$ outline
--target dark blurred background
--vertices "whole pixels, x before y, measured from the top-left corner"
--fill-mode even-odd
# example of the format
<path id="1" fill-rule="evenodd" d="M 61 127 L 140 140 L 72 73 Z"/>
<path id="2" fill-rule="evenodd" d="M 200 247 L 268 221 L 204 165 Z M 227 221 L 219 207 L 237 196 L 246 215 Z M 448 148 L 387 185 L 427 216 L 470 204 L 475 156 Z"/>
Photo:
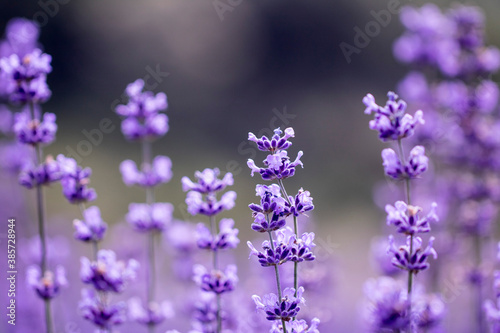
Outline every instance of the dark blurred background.
<path id="1" fill-rule="evenodd" d="M 340 268 L 339 282 L 347 286 L 339 293 L 354 296 L 349 309 L 355 310 L 355 300 L 361 296 L 363 281 L 372 274 L 368 258 L 369 238 L 378 232 L 383 216 L 372 202 L 372 186 L 383 178 L 380 153 L 384 146 L 368 128 L 369 117 L 363 114 L 362 97 L 370 91 L 383 104 L 387 90 L 392 90 L 409 69 L 395 61 L 392 52 L 392 43 L 403 31 L 397 15 L 391 15 L 389 23 L 371 38 L 368 45 L 351 55 L 349 64 L 339 45 L 344 42 L 354 46 L 355 26 L 364 30 L 367 23 L 374 20 L 373 11 L 387 10 L 389 2 L 421 6 L 426 1 L 332 0 L 303 1 L 219 1 L 226 5 L 217 11 L 212 1 L 121 1 L 117 0 L 83 1 L 72 0 L 12 1 L 3 0 L 0 4 L 0 28 L 2 32 L 9 19 L 19 16 L 37 20 L 42 25 L 41 42 L 46 52 L 53 56 L 53 71 L 47 79 L 54 96 L 43 108 L 57 115 L 59 128 L 56 143 L 46 148 L 46 153 L 71 155 L 81 150 L 79 164 L 93 168 L 91 183 L 98 193 L 96 204 L 100 206 L 105 220 L 112 223 L 122 220 L 129 202 L 144 202 L 144 194 L 140 189 L 128 188 L 122 183 L 118 168 L 120 161 L 129 158 L 139 161 L 140 151 L 138 144 L 126 142 L 119 129 L 120 120 L 113 110 L 128 83 L 147 76 L 155 92 L 163 91 L 168 95 L 170 132 L 154 144 L 154 153 L 168 155 L 173 161 L 174 180 L 158 189 L 157 200 L 172 202 L 177 208 L 174 214 L 179 220 L 186 217 L 180 179 L 206 167 L 219 167 L 222 172 L 231 171 L 235 174 L 235 189 L 238 194 L 237 207 L 226 215 L 234 218 L 242 234 L 243 245 L 250 236 L 251 217 L 247 205 L 256 200 L 253 187 L 262 180 L 250 176 L 245 160 L 252 158 L 259 162 L 266 156 L 245 141 L 249 131 L 262 135 L 270 132 L 273 126 L 294 127 L 296 134 L 290 152 L 294 157 L 298 150 L 304 150 L 303 167 L 286 184 L 290 193 L 302 186 L 311 192 L 316 206 L 313 217 L 324 237 L 334 245 Z M 486 16 L 488 44 L 500 45 L 500 2 L 496 0 L 466 2 L 483 7 Z M 49 191 L 48 214 L 68 216 L 68 229 L 78 210 L 64 202 L 58 187 Z M 115 128 L 89 150 L 81 140 L 88 140 L 83 132 L 98 129 L 101 119 L 109 118 Z M 452 2 L 439 0 L 439 6 L 446 7 Z M 150 72 L 160 72 L 156 80 Z"/>

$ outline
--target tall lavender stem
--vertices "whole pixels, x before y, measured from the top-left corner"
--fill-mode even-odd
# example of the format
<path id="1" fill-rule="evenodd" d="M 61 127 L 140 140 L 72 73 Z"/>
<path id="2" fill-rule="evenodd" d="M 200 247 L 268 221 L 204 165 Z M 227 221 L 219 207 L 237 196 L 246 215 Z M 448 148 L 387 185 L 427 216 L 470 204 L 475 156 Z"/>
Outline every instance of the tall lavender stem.
<path id="1" fill-rule="evenodd" d="M 278 265 L 275 264 L 274 266 L 278 292 L 278 296 L 279 302 L 281 302 L 282 296 L 280 278 Z M 274 253 L 275 250 L 274 243 L 274 242 L 271 231 L 268 231 L 269 236 L 270 240 L 271 247 Z M 287 333 L 287 332 L 284 319 L 281 319 L 282 324 L 283 328 L 283 333 Z"/>
<path id="2" fill-rule="evenodd" d="M 216 294 L 217 312 L 217 331 L 218 333 L 222 332 L 222 326 L 221 305 L 221 296 L 220 294 Z M 215 240 L 215 238 L 218 234 L 217 225 L 216 226 L 215 216 L 210 216 L 210 225 L 212 236 Z M 218 252 L 219 251 L 216 250 L 212 251 L 213 261 L 213 268 L 214 270 L 218 270 Z"/>
<path id="3" fill-rule="evenodd" d="M 155 274 L 156 270 L 155 259 L 155 232 L 153 229 L 149 234 L 147 239 L 148 245 L 147 244 L 148 252 L 148 263 L 147 270 L 148 282 L 146 287 L 147 291 L 147 303 L 148 305 L 154 302 L 154 297 L 156 286 L 156 278 Z M 146 172 L 150 172 L 152 161 L 152 147 L 151 142 L 146 139 L 145 138 L 142 142 L 143 165 Z M 150 207 L 154 202 L 154 189 L 151 187 L 146 187 L 146 202 Z M 148 328 L 149 333 L 155 333 L 155 325 L 149 323 Z"/>

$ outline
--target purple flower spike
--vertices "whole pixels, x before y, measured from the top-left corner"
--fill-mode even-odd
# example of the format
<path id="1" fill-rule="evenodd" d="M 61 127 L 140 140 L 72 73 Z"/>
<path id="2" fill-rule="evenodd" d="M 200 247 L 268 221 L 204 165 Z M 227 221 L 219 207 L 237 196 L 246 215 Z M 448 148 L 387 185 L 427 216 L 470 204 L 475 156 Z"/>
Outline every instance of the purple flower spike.
<path id="1" fill-rule="evenodd" d="M 80 274 L 82 282 L 93 285 L 95 289 L 99 291 L 120 293 L 119 292 L 123 291 L 126 282 L 135 279 L 137 270 L 139 266 L 138 262 L 132 259 L 125 265 L 124 262 L 116 260 L 116 254 L 110 250 L 100 250 L 97 255 L 97 262 L 91 262 L 88 258 L 84 257 L 81 258 L 81 270 Z"/>
<path id="2" fill-rule="evenodd" d="M 129 206 L 129 211 L 125 219 L 133 226 L 136 231 L 146 232 L 151 231 L 164 231 L 172 221 L 172 216 L 174 208 L 172 204 L 168 203 L 155 203 L 150 205 L 146 204 L 131 203 Z"/>
<path id="3" fill-rule="evenodd" d="M 319 333 L 318 326 L 320 324 L 320 320 L 317 318 L 313 318 L 309 326 L 305 320 L 298 320 L 285 322 L 285 326 L 288 332 L 293 333 Z M 283 329 L 281 321 L 274 321 L 270 333 L 282 333 Z"/>
<path id="4" fill-rule="evenodd" d="M 155 95 L 152 92 L 148 91 L 143 92 L 145 82 L 141 79 L 139 79 L 128 85 L 125 91 L 129 98 L 129 103 L 125 105 L 118 105 L 116 108 L 116 113 L 121 116 L 126 117 L 144 118 L 149 116 L 154 115 L 168 107 L 166 94 L 162 93 L 159 93 Z"/>
<path id="5" fill-rule="evenodd" d="M 386 205 L 385 209 L 387 213 L 387 225 L 393 225 L 397 227 L 397 232 L 406 234 L 407 235 L 413 235 L 417 233 L 425 233 L 430 231 L 430 223 L 440 221 L 436 213 L 437 203 L 432 203 L 430 212 L 424 217 L 419 219 L 419 214 L 422 210 L 421 207 L 408 205 L 402 201 L 397 201 L 394 206 L 390 205 Z"/>
<path id="6" fill-rule="evenodd" d="M 64 155 L 60 154 L 57 158 L 62 175 L 61 183 L 64 195 L 70 203 L 75 204 L 83 202 L 89 202 L 95 200 L 97 196 L 94 189 L 88 188 L 89 178 L 91 174 L 91 168 L 82 168 L 78 166 L 75 160 L 71 158 L 66 158 Z"/>
<path id="7" fill-rule="evenodd" d="M 121 302 L 121 303 L 111 305 L 109 304 L 103 304 L 92 290 L 84 289 L 82 292 L 82 299 L 79 304 L 79 308 L 83 318 L 90 321 L 98 327 L 104 330 L 111 330 L 113 326 L 123 323 L 126 319 L 126 310 L 125 303 Z"/>
<path id="8" fill-rule="evenodd" d="M 313 200 L 313 199 L 310 195 L 310 191 L 305 191 L 301 188 L 298 192 L 294 199 L 290 196 L 290 201 L 294 202 L 294 206 L 290 208 L 291 213 L 296 216 L 298 216 L 314 209 Z"/>
<path id="9" fill-rule="evenodd" d="M 269 240 L 263 241 L 262 245 L 263 251 L 261 252 L 256 249 L 250 241 L 246 242 L 251 251 L 249 258 L 253 255 L 257 257 L 259 262 L 262 267 L 267 267 L 271 266 L 280 265 L 292 259 L 292 245 L 295 241 L 295 235 L 291 235 L 287 240 L 287 242 L 279 242 L 276 240 L 273 241 L 274 251 Z M 279 240 L 285 240 L 286 236 L 282 233 Z M 281 230 L 279 230 L 275 233 L 277 233 Z"/>
<path id="10" fill-rule="evenodd" d="M 434 241 L 434 237 L 430 237 L 428 246 L 424 249 L 422 247 L 422 239 L 419 237 L 414 237 L 413 240 L 412 252 L 410 254 L 410 242 L 411 236 L 408 236 L 406 244 L 396 248 L 394 242 L 394 238 L 391 234 L 389 237 L 389 245 L 388 252 L 393 254 L 392 264 L 399 268 L 410 271 L 416 274 L 420 271 L 427 269 L 429 266 L 427 259 L 431 254 L 436 260 L 437 256 L 437 253 L 432 246 Z"/>
<path id="11" fill-rule="evenodd" d="M 213 238 L 211 231 L 203 224 L 199 223 L 196 230 L 197 242 L 198 247 L 202 249 L 209 249 L 213 251 L 228 249 L 232 249 L 236 248 L 240 241 L 237 236 L 240 230 L 234 228 L 234 219 L 221 219 L 219 223 L 220 233 Z"/>
<path id="12" fill-rule="evenodd" d="M 202 290 L 212 292 L 216 294 L 220 294 L 234 290 L 235 287 L 238 281 L 237 272 L 237 268 L 235 265 L 231 265 L 227 266 L 224 272 L 217 270 L 212 270 L 210 273 L 203 265 L 196 265 L 193 267 L 194 275 L 193 279 L 198 285 Z"/>
<path id="13" fill-rule="evenodd" d="M 151 167 L 146 170 L 144 167 L 139 171 L 135 162 L 128 160 L 123 161 L 120 165 L 120 170 L 123 178 L 123 182 L 128 186 L 138 185 L 144 187 L 153 187 L 163 183 L 169 182 L 172 177 L 172 170 L 171 172 L 172 162 L 167 156 L 156 156 L 153 161 Z"/>
<path id="14" fill-rule="evenodd" d="M 16 54 L 21 57 L 33 51 L 36 47 L 37 41 L 40 33 L 38 25 L 34 22 L 23 18 L 14 18 L 9 21 L 6 27 L 6 41 L 0 45 L 0 57 Z"/>
<path id="15" fill-rule="evenodd" d="M 365 315 L 367 323 L 372 331 L 376 332 L 386 330 L 404 330 L 408 328 L 410 322 L 408 314 L 409 310 L 409 303 L 407 299 L 407 292 L 401 284 L 392 278 L 386 277 L 381 277 L 376 280 L 373 279 L 366 282 L 364 288 L 364 292 L 369 303 L 368 310 Z"/>
<path id="16" fill-rule="evenodd" d="M 97 206 L 92 206 L 83 211 L 84 221 L 76 219 L 73 222 L 76 230 L 74 235 L 75 239 L 87 242 L 90 241 L 101 241 L 107 229 L 107 224 L 101 219 L 101 215 L 100 210 Z"/>
<path id="17" fill-rule="evenodd" d="M 261 168 L 257 167 L 252 159 L 248 159 L 247 164 L 251 171 L 251 177 L 255 173 L 259 173 L 263 180 L 285 179 L 294 175 L 296 167 L 299 165 L 303 167 L 303 163 L 299 160 L 303 155 L 303 151 L 299 151 L 296 159 L 292 163 L 287 155 L 287 151 L 278 151 L 276 154 L 268 155 L 264 162 L 265 168 Z"/>
<path id="18" fill-rule="evenodd" d="M 212 196 L 206 196 L 204 201 L 202 193 L 194 191 L 189 191 L 185 201 L 188 207 L 188 211 L 192 216 L 199 214 L 210 216 L 216 215 L 224 210 L 229 210 L 233 208 L 235 204 L 236 192 L 232 191 L 229 191 L 223 194 L 220 200 L 218 201 Z"/>
<path id="19" fill-rule="evenodd" d="M 59 293 L 61 287 L 63 287 L 67 285 L 65 270 L 62 266 L 57 266 L 55 274 L 47 269 L 44 273 L 42 278 L 41 273 L 39 266 L 30 266 L 27 270 L 27 282 L 30 287 L 36 290 L 38 296 L 45 300 L 53 298 Z"/>
<path id="20" fill-rule="evenodd" d="M 383 108 L 376 104 L 373 95 L 369 94 L 364 97 L 363 102 L 366 106 L 365 113 L 368 114 L 375 113 L 375 119 L 370 121 L 369 125 L 371 129 L 379 132 L 379 138 L 383 141 L 399 140 L 400 139 L 412 136 L 414 132 L 414 129 L 418 123 L 424 123 L 422 110 L 417 111 L 414 116 L 405 113 L 408 104 L 402 100 L 396 100 L 399 96 L 392 92 L 388 92 L 388 100 Z"/>
<path id="21" fill-rule="evenodd" d="M 285 150 L 289 148 L 292 144 L 288 139 L 294 136 L 294 129 L 290 127 L 285 129 L 283 136 L 281 138 L 282 131 L 278 128 L 274 130 L 274 134 L 270 140 L 266 136 L 262 136 L 259 140 L 253 133 L 249 132 L 248 136 L 248 140 L 256 143 L 259 150 L 264 151 L 274 152 L 280 150 Z"/>
<path id="22" fill-rule="evenodd" d="M 13 129 L 19 142 L 32 145 L 43 144 L 48 144 L 54 141 L 57 129 L 56 120 L 56 116 L 52 113 L 44 113 L 42 122 L 37 119 L 32 119 L 28 112 L 20 112 L 15 115 Z"/>
<path id="23" fill-rule="evenodd" d="M 53 156 L 48 155 L 45 162 L 37 166 L 34 166 L 30 164 L 26 164 L 21 171 L 19 175 L 19 184 L 29 189 L 42 185 L 48 185 L 59 180 L 60 180 L 61 176 L 59 166 L 57 162 L 51 157 Z"/>
<path id="24" fill-rule="evenodd" d="M 290 321 L 294 317 L 296 317 L 300 310 L 299 304 L 305 304 L 305 300 L 302 296 L 304 289 L 303 287 L 299 287 L 297 291 L 297 295 L 295 298 L 295 288 L 285 288 L 285 289 L 280 300 L 277 295 L 271 293 L 264 296 L 262 299 L 257 295 L 253 295 L 252 298 L 256 305 L 256 309 L 264 311 L 267 319 L 271 321 L 278 320 Z"/>
<path id="25" fill-rule="evenodd" d="M 174 311 L 171 303 L 166 301 L 159 304 L 155 302 L 150 303 L 146 309 L 142 304 L 139 298 L 131 298 L 128 303 L 128 310 L 130 319 L 145 325 L 157 325 L 161 323 L 166 319 L 172 318 L 174 315 Z"/>
<path id="26" fill-rule="evenodd" d="M 183 177 L 181 181 L 182 181 L 183 191 L 186 192 L 191 191 L 195 191 L 204 194 L 212 193 L 224 190 L 227 186 L 231 186 L 234 182 L 232 173 L 226 173 L 222 179 L 218 179 L 221 171 L 217 168 L 211 169 L 207 168 L 201 172 L 197 170 L 195 173 L 196 183 L 192 182 L 188 177 Z"/>
<path id="27" fill-rule="evenodd" d="M 21 58 L 16 53 L 8 57 L 0 59 L 0 71 L 8 75 L 10 79 L 17 81 L 28 81 L 33 80 L 52 71 L 52 67 L 49 65 L 52 59 L 50 55 L 44 53 L 39 49 L 35 49 L 35 50 Z"/>
<path id="28" fill-rule="evenodd" d="M 383 150 L 382 152 L 383 164 L 385 173 L 392 178 L 397 179 L 413 179 L 417 178 L 427 170 L 428 166 L 428 159 L 425 155 L 425 148 L 422 146 L 415 146 L 410 152 L 410 157 L 407 163 L 403 166 L 395 151 L 389 148 Z"/>

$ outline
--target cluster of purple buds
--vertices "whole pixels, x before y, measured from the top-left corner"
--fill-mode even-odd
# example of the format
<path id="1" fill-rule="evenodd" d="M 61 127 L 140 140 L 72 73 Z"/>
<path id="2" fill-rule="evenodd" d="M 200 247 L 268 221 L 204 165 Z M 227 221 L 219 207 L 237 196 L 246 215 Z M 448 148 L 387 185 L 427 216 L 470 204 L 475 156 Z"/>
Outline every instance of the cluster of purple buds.
<path id="1" fill-rule="evenodd" d="M 62 266 L 58 266 L 55 273 L 51 271 L 47 270 L 42 274 L 40 268 L 37 266 L 30 266 L 27 270 L 27 284 L 37 292 L 38 296 L 45 300 L 53 298 L 60 292 L 60 288 L 67 286 L 66 274 L 64 269 Z"/>
<path id="2" fill-rule="evenodd" d="M 174 208 L 171 203 L 154 203 L 150 205 L 146 204 L 132 203 L 129 206 L 129 211 L 126 216 L 126 220 L 133 226 L 136 231 L 142 232 L 157 231 L 161 232 L 167 229 L 174 217 L 172 216 Z"/>
<path id="3" fill-rule="evenodd" d="M 256 256 L 261 267 L 274 267 L 277 281 L 278 294 L 268 294 L 262 299 L 256 295 L 252 296 L 257 308 L 265 312 L 267 320 L 272 321 L 273 325 L 270 332 L 317 332 L 318 318 L 313 319 L 310 329 L 305 321 L 296 319 L 300 309 L 299 304 L 304 302 L 302 295 L 304 288 L 298 286 L 298 276 L 294 273 L 294 287 L 281 290 L 278 266 L 282 265 L 288 262 L 293 262 L 295 272 L 297 272 L 297 264 L 306 261 L 313 261 L 315 257 L 312 251 L 314 245 L 314 233 L 303 233 L 300 237 L 298 232 L 297 217 L 314 209 L 313 200 L 309 192 L 301 188 L 295 196 L 289 196 L 284 188 L 283 180 L 294 175 L 297 165 L 304 167 L 300 159 L 304 152 L 300 150 L 294 162 L 289 159 L 287 149 L 293 144 L 288 140 L 295 136 L 293 128 L 286 128 L 284 132 L 277 128 L 270 140 L 265 135 L 258 139 L 253 133 L 249 133 L 248 140 L 256 143 L 259 150 L 269 153 L 265 160 L 263 168 L 257 167 L 251 158 L 247 163 L 253 177 L 256 172 L 260 174 L 263 180 L 276 180 L 278 184 L 262 185 L 256 185 L 256 194 L 260 199 L 260 204 L 253 203 L 249 205 L 254 220 L 251 227 L 256 232 L 269 234 L 269 240 L 263 241 L 261 252 L 250 241 L 246 243 L 250 249 L 250 257 Z M 286 218 L 290 216 L 294 221 L 294 230 L 287 226 Z"/>
<path id="4" fill-rule="evenodd" d="M 44 113 L 42 119 L 34 118 L 30 115 L 28 110 L 17 113 L 14 118 L 13 130 L 17 138 L 20 143 L 32 145 L 43 144 L 43 145 L 52 143 L 54 141 L 57 130 L 56 117 L 53 113 Z"/>
<path id="5" fill-rule="evenodd" d="M 285 322 L 291 321 L 295 317 L 296 317 L 300 310 L 300 304 L 304 304 L 305 300 L 302 296 L 305 288 L 301 287 L 296 292 L 294 288 L 284 288 L 281 298 L 274 294 L 273 293 L 265 295 L 262 299 L 256 295 L 252 296 L 252 298 L 255 303 L 258 310 L 262 310 L 266 314 L 266 319 L 272 321 L 281 320 Z"/>
<path id="6" fill-rule="evenodd" d="M 129 99 L 128 103 L 124 105 L 118 105 L 116 108 L 116 113 L 124 118 L 121 125 L 122 132 L 127 139 L 132 140 L 154 140 L 166 134 L 168 130 L 168 117 L 160 111 L 167 109 L 167 96 L 163 93 L 154 94 L 149 91 L 143 91 L 145 84 L 142 79 L 139 79 L 128 85 L 125 91 Z"/>
<path id="7" fill-rule="evenodd" d="M 79 309 L 84 319 L 85 319 L 91 322 L 100 329 L 104 331 L 110 331 L 113 327 L 123 323 L 126 319 L 126 305 L 123 301 L 115 304 L 105 304 L 99 296 L 93 290 L 85 289 L 82 292 L 82 299 L 79 304 Z"/>
<path id="8" fill-rule="evenodd" d="M 73 223 L 76 231 L 75 230 L 74 238 L 86 242 L 98 242 L 102 240 L 107 229 L 107 224 L 102 220 L 101 215 L 100 209 L 96 206 L 92 206 L 83 211 L 83 220 L 74 219 Z"/>
<path id="9" fill-rule="evenodd" d="M 87 187 L 90 181 L 89 179 L 92 173 L 90 168 L 81 168 L 74 159 L 66 157 L 62 155 L 58 155 L 57 160 L 58 161 L 61 175 L 61 183 L 63 190 L 63 194 L 71 204 L 78 204 L 93 201 L 98 197 L 94 189 Z"/>
<path id="10" fill-rule="evenodd" d="M 382 152 L 383 165 L 386 175 L 394 179 L 416 179 L 428 169 L 428 159 L 425 155 L 425 148 L 422 146 L 415 146 L 410 152 L 410 156 L 407 162 L 403 165 L 397 154 L 393 149 L 389 148 L 384 149 Z"/>
<path id="11" fill-rule="evenodd" d="M 385 209 L 387 214 L 387 225 L 393 225 L 397 228 L 397 232 L 402 234 L 411 235 L 418 233 L 426 233 L 430 231 L 430 223 L 439 221 L 439 219 L 435 211 L 437 207 L 437 203 L 433 203 L 430 212 L 424 217 L 420 218 L 419 214 L 422 210 L 420 207 L 408 205 L 402 201 L 397 201 L 394 206 L 390 205 L 386 205 Z"/>
<path id="12" fill-rule="evenodd" d="M 389 237 L 389 247 L 388 252 L 394 255 L 393 256 L 392 262 L 394 266 L 411 272 L 415 274 L 430 267 L 427 261 L 427 258 L 432 255 L 436 260 L 437 256 L 437 253 L 433 247 L 434 237 L 430 237 L 428 246 L 424 249 L 422 246 L 422 239 L 418 237 L 407 236 L 406 245 L 402 245 L 397 248 L 394 243 L 394 238 L 391 234 Z"/>
<path id="13" fill-rule="evenodd" d="M 172 163 L 170 159 L 166 156 L 156 156 L 153 160 L 151 165 L 143 168 L 139 171 L 135 162 L 128 160 L 123 161 L 120 165 L 120 170 L 123 178 L 123 182 L 128 186 L 137 185 L 143 187 L 153 187 L 170 181 L 173 175 L 171 171 Z"/>
<path id="14" fill-rule="evenodd" d="M 166 319 L 174 317 L 174 311 L 171 303 L 167 301 L 161 302 L 163 303 L 152 302 L 145 308 L 141 303 L 140 298 L 131 298 L 128 303 L 128 315 L 131 320 L 135 321 L 144 325 L 157 325 L 161 323 Z"/>
<path id="15" fill-rule="evenodd" d="M 236 265 L 229 265 L 223 270 L 219 268 L 219 253 L 223 250 L 236 248 L 240 241 L 237 236 L 240 231 L 234 227 L 234 220 L 226 218 L 219 221 L 217 226 L 216 215 L 234 207 L 236 196 L 235 191 L 226 191 L 218 200 L 217 195 L 228 187 L 234 184 L 232 173 L 226 173 L 221 179 L 219 169 L 207 169 L 195 172 L 196 182 L 186 177 L 182 178 L 183 191 L 188 192 L 186 197 L 187 211 L 193 215 L 201 214 L 209 217 L 210 223 L 210 229 L 202 223 L 198 224 L 196 231 L 196 240 L 198 248 L 210 251 L 213 258 L 213 264 L 210 269 L 202 265 L 194 265 L 193 270 L 193 279 L 201 290 L 200 299 L 205 299 L 200 304 L 200 308 L 195 311 L 193 324 L 194 332 L 220 332 L 224 326 L 224 322 L 221 295 L 234 290 L 238 281 Z M 216 297 L 204 295 L 208 293 Z"/>

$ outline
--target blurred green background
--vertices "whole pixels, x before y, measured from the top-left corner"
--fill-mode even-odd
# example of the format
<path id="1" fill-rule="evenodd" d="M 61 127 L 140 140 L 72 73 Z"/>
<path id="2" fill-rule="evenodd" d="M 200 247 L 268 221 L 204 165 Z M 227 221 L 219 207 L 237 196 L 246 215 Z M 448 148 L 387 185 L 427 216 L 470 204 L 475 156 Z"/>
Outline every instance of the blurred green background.
<path id="1" fill-rule="evenodd" d="M 119 163 L 125 159 L 140 160 L 139 144 L 126 142 L 119 129 L 121 120 L 112 112 L 128 83 L 148 75 L 155 92 L 163 91 L 168 95 L 170 132 L 154 144 L 154 153 L 168 155 L 173 161 L 174 179 L 157 191 L 157 200 L 172 202 L 177 208 L 174 214 L 179 220 L 186 217 L 180 179 L 208 166 L 235 173 L 234 190 L 238 192 L 237 207 L 224 215 L 234 218 L 241 232 L 243 256 L 248 252 L 243 243 L 256 236 L 250 232 L 251 215 L 246 205 L 255 200 L 254 188 L 261 178 L 251 178 L 245 161 L 250 157 L 259 162 L 266 157 L 246 141 L 249 130 L 260 135 L 267 133 L 275 126 L 294 127 L 296 134 L 289 152 L 294 157 L 298 150 L 304 150 L 304 169 L 299 169 L 295 177 L 286 181 L 287 190 L 292 193 L 303 187 L 311 192 L 316 208 L 312 215 L 324 240 L 328 240 L 338 260 L 339 283 L 346 287 L 338 292 L 344 296 L 352 295 L 352 304 L 342 305 L 355 310 L 355 300 L 361 298 L 363 281 L 374 274 L 369 265 L 369 239 L 380 230 L 384 218 L 372 202 L 372 186 L 383 178 L 380 153 L 384 146 L 368 128 L 369 117 L 363 114 L 362 96 L 371 91 L 382 104 L 387 90 L 392 90 L 409 69 L 395 61 L 392 52 L 392 43 L 403 31 L 398 17 L 392 14 L 389 21 L 348 63 L 339 45 L 343 42 L 354 45 L 355 27 L 363 28 L 374 19 L 372 11 L 386 10 L 390 1 L 368 0 L 268 1 L 220 0 L 226 6 L 216 10 L 213 1 L 130 1 L 120 0 L 80 1 L 76 0 L 28 1 L 3 0 L 0 4 L 1 30 L 11 17 L 36 18 L 42 25 L 41 42 L 46 52 L 53 56 L 53 72 L 47 78 L 54 96 L 43 108 L 57 115 L 59 128 L 56 143 L 46 148 L 48 155 L 81 151 L 79 164 L 93 168 L 91 183 L 96 190 L 104 219 L 110 223 L 122 220 L 129 202 L 144 202 L 143 190 L 125 187 L 118 170 Z M 500 45 L 500 2 L 496 0 L 467 1 L 486 11 L 488 44 Z M 68 232 L 79 210 L 63 201 L 59 186 L 49 190 L 48 215 L 68 216 Z M 114 130 L 103 135 L 98 144 L 85 145 L 85 131 L 98 130 L 100 120 L 111 119 Z M 423 5 L 425 1 L 403 1 L 399 4 Z M 162 73 L 156 82 L 151 74 L 154 70 Z M 439 5 L 444 8 L 452 2 L 439 0 Z"/>

